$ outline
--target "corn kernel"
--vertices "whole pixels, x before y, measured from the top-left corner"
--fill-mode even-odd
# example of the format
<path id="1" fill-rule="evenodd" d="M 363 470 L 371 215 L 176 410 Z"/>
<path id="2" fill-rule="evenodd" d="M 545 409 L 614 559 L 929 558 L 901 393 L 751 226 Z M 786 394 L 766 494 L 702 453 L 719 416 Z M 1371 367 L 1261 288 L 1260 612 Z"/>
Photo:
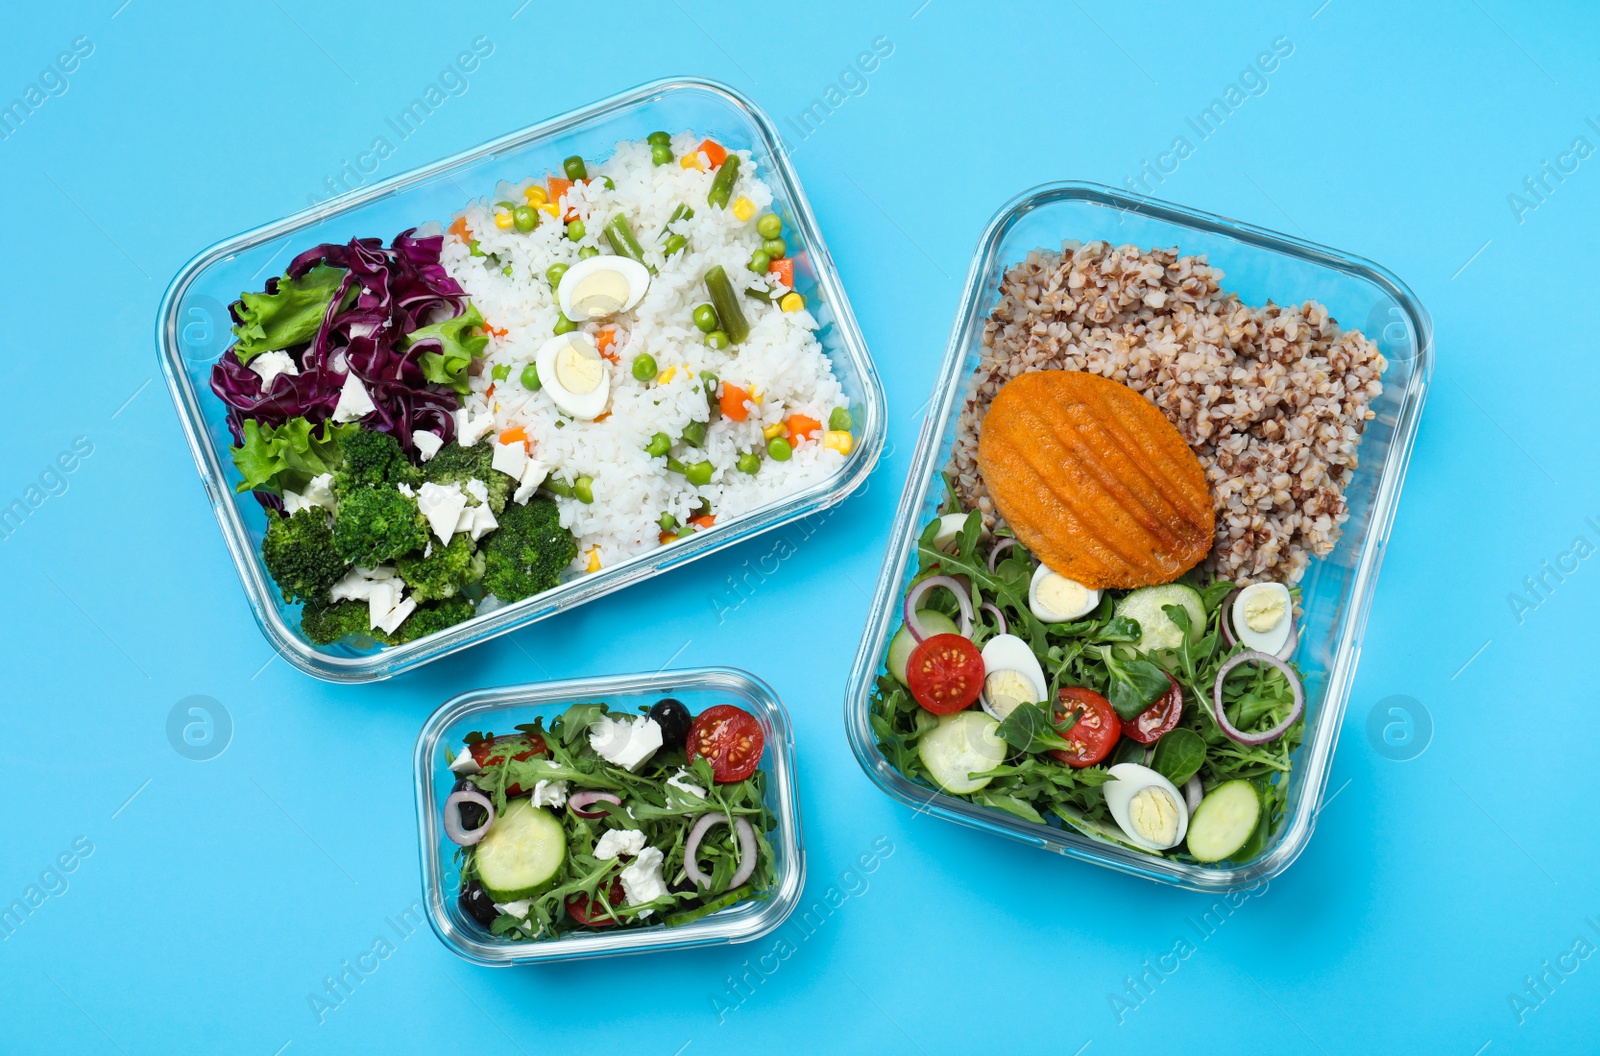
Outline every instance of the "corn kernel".
<path id="1" fill-rule="evenodd" d="M 546 201 L 535 206 L 537 210 L 546 214 L 553 218 L 558 218 L 560 214 L 559 208 L 557 204 Z"/>
<path id="2" fill-rule="evenodd" d="M 779 307 L 783 312 L 790 313 L 801 310 L 805 307 L 805 298 L 797 292 L 790 292 L 782 297 L 779 302 Z"/>
<path id="3" fill-rule="evenodd" d="M 752 388 L 750 395 L 750 399 L 758 406 L 762 405 L 764 401 L 764 396 L 758 388 Z"/>
<path id="4" fill-rule="evenodd" d="M 732 211 L 737 219 L 742 222 L 748 221 L 755 214 L 755 205 L 746 197 L 741 195 L 733 202 Z"/>
<path id="5" fill-rule="evenodd" d="M 592 573 L 600 570 L 601 566 L 599 558 L 599 547 L 593 547 L 589 553 L 585 571 Z"/>
<path id="6" fill-rule="evenodd" d="M 762 431 L 764 439 L 770 440 L 783 434 L 786 430 L 785 422 L 779 421 L 764 427 Z"/>
<path id="7" fill-rule="evenodd" d="M 680 166 L 685 169 L 693 169 L 704 172 L 706 167 L 706 164 L 701 153 L 697 152 L 687 153 L 680 159 Z"/>
<path id="8" fill-rule="evenodd" d="M 496 227 L 502 230 L 508 230 L 514 226 L 514 217 L 510 212 L 504 211 L 496 211 L 494 218 L 494 222 Z"/>
<path id="9" fill-rule="evenodd" d="M 853 447 L 853 438 L 851 433 L 847 431 L 834 431 L 830 430 L 823 433 L 823 447 L 837 451 L 842 455 L 848 455 Z"/>
<path id="10" fill-rule="evenodd" d="M 658 384 L 666 384 L 672 381 L 676 374 L 677 370 L 677 366 L 670 366 L 659 373 L 656 380 Z"/>
<path id="11" fill-rule="evenodd" d="M 532 184 L 524 190 L 525 198 L 530 205 L 537 207 L 546 204 L 548 200 L 548 194 L 545 188 L 537 184 Z"/>

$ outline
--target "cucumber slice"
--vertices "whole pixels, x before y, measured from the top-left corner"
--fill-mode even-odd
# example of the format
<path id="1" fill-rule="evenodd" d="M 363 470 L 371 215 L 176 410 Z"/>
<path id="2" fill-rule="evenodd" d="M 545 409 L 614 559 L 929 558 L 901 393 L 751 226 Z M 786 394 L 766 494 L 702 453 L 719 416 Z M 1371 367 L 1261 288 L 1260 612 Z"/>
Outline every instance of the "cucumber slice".
<path id="1" fill-rule="evenodd" d="M 537 896 L 552 887 L 568 851 L 561 822 L 550 812 L 533 806 L 528 798 L 518 798 L 508 802 L 506 810 L 495 819 L 489 831 L 477 845 L 476 860 L 479 877 L 487 894 L 498 904 Z"/>
<path id="2" fill-rule="evenodd" d="M 910 655 L 917 643 L 903 624 L 891 640 L 887 657 L 887 668 L 891 675 L 903 685 L 907 685 L 907 666 Z M 943 633 L 956 633 L 958 629 L 955 623 L 947 616 L 935 610 L 918 610 L 917 619 L 926 636 Z"/>
<path id="3" fill-rule="evenodd" d="M 1261 799 L 1256 789 L 1248 780 L 1238 779 L 1224 783 L 1207 794 L 1193 814 L 1187 834 L 1188 852 L 1200 862 L 1214 862 L 1229 858 L 1243 847 L 1256 827 L 1261 813 Z"/>
<path id="4" fill-rule="evenodd" d="M 1172 654 L 1183 641 L 1183 632 L 1163 611 L 1163 606 L 1180 605 L 1188 612 L 1191 626 L 1190 637 L 1191 643 L 1199 640 L 1205 628 L 1206 614 L 1202 598 L 1196 590 L 1178 583 L 1136 589 L 1116 603 L 1114 616 L 1134 619 L 1140 625 L 1141 637 L 1135 646 L 1140 653 Z"/>
<path id="5" fill-rule="evenodd" d="M 987 786 L 992 779 L 988 777 L 974 778 L 973 774 L 989 771 L 1004 761 L 1008 748 L 997 732 L 1000 723 L 981 711 L 964 711 L 940 717 L 936 728 L 924 735 L 919 742 L 919 758 L 936 783 L 951 794 L 968 795 Z"/>

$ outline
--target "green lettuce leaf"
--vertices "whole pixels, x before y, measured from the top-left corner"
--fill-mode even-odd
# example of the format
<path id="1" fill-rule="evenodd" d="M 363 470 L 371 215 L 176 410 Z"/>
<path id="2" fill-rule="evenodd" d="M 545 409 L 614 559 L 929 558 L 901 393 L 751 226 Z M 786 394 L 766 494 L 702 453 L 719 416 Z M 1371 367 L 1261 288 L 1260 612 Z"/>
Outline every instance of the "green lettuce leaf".
<path id="1" fill-rule="evenodd" d="M 232 328 L 237 341 L 233 350 L 242 364 L 264 351 L 286 349 L 310 340 L 316 333 L 346 273 L 343 269 L 320 263 L 298 279 L 291 279 L 286 275 L 279 279 L 277 293 L 242 293 L 237 311 L 241 321 Z M 353 286 L 346 296 L 356 292 Z"/>
<path id="2" fill-rule="evenodd" d="M 423 352 L 417 360 L 428 382 L 448 386 L 463 396 L 469 393 L 468 368 L 473 358 L 482 355 L 488 343 L 485 321 L 476 306 L 469 302 L 467 310 L 459 316 L 415 330 L 403 338 L 404 347 L 409 347 L 423 340 L 438 339 L 442 345 L 439 352 Z"/>
<path id="3" fill-rule="evenodd" d="M 337 424 L 325 421 L 318 429 L 303 417 L 296 417 L 275 428 L 248 419 L 243 425 L 244 443 L 231 449 L 231 456 L 243 479 L 235 487 L 236 494 L 256 490 L 265 490 L 281 496 L 285 490 L 302 491 L 312 477 L 335 470 L 342 462 L 341 439 L 360 429 L 357 423 Z"/>

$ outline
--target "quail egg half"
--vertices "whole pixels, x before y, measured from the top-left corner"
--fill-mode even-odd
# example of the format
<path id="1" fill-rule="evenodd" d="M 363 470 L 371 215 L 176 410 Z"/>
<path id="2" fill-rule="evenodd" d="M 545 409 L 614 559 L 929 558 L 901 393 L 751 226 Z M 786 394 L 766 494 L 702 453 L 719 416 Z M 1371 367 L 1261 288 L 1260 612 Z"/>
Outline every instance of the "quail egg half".
<path id="1" fill-rule="evenodd" d="M 576 419 L 593 419 L 605 411 L 609 394 L 610 374 L 591 336 L 581 331 L 574 331 L 553 337 L 541 347 L 536 358 L 537 371 L 545 391 L 561 411 Z"/>
<path id="2" fill-rule="evenodd" d="M 1082 618 L 1095 610 L 1101 599 L 1101 591 L 1087 587 L 1069 578 L 1054 572 L 1041 563 L 1030 582 L 1029 593 L 1029 606 L 1034 616 L 1044 623 L 1060 623 Z"/>
<path id="3" fill-rule="evenodd" d="M 650 284 L 650 273 L 645 266 L 629 258 L 620 256 L 596 256 L 572 264 L 561 277 L 557 291 L 557 297 L 562 313 L 570 320 L 577 322 L 603 318 L 632 308 L 643 298 Z"/>
<path id="4" fill-rule="evenodd" d="M 1042 703 L 1045 699 L 1048 685 L 1041 665 L 1028 644 L 1017 635 L 999 634 L 990 639 L 984 646 L 981 653 L 985 674 L 980 700 L 983 710 L 996 719 L 1003 721 L 1022 703 Z"/>
<path id="5" fill-rule="evenodd" d="M 1264 582 L 1250 585 L 1242 589 L 1234 600 L 1230 614 L 1233 628 L 1238 639 L 1246 648 L 1276 655 L 1287 645 L 1292 625 L 1292 600 L 1286 587 L 1279 583 Z"/>
<path id="6" fill-rule="evenodd" d="M 1102 786 L 1107 805 L 1115 821 L 1132 843 L 1147 850 L 1158 851 L 1172 848 L 1182 842 L 1187 832 L 1189 816 L 1184 798 L 1167 778 L 1150 768 L 1134 763 L 1122 763 L 1110 767 L 1108 772 L 1112 779 Z"/>

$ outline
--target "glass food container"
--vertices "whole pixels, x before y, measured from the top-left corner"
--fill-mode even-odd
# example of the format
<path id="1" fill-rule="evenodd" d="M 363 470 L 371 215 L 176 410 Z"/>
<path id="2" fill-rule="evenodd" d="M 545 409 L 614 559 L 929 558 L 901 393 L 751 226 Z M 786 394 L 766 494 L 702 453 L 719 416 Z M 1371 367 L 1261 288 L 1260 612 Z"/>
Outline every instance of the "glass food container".
<path id="1" fill-rule="evenodd" d="M 201 478 L 256 619 L 272 646 L 296 667 L 326 681 L 355 682 L 382 679 L 554 614 L 836 504 L 862 484 L 880 456 L 886 429 L 883 389 L 809 204 L 772 121 L 747 98 L 722 83 L 682 78 L 646 84 L 578 111 L 515 132 L 446 159 L 357 190 L 220 243 L 191 260 L 170 284 L 159 310 L 156 334 L 160 360 Z M 757 173 L 773 188 L 775 209 L 790 222 L 798 288 L 820 326 L 815 332 L 849 401 L 856 426 L 856 441 L 841 470 L 801 491 L 679 541 L 588 574 L 569 573 L 565 582 L 545 593 L 484 613 L 432 636 L 396 647 L 313 646 L 299 632 L 298 606 L 283 602 L 259 558 L 266 515 L 251 494 L 235 494 L 224 405 L 209 389 L 210 368 L 231 343 L 228 304 L 282 271 L 296 254 L 317 244 L 375 235 L 387 242 L 398 232 L 431 220 L 445 223 L 473 197 L 492 193 L 497 183 L 560 170 L 564 156 L 605 159 L 621 139 L 642 139 L 655 129 L 694 130 L 735 149 L 752 149 Z"/>
<path id="2" fill-rule="evenodd" d="M 752 941 L 777 929 L 796 907 L 804 885 L 805 863 L 801 840 L 792 733 L 786 711 L 774 690 L 750 674 L 730 667 L 582 679 L 470 691 L 447 702 L 426 721 L 416 743 L 414 762 L 423 888 L 429 922 L 442 942 L 461 957 L 483 966 L 505 966 Z M 767 804 L 777 823 L 767 835 L 774 854 L 774 886 L 767 898 L 743 902 L 675 928 L 663 924 L 572 933 L 556 939 L 527 942 L 496 939 L 459 907 L 460 878 L 454 864 L 456 847 L 443 833 L 442 808 L 458 776 L 447 768 L 445 745 L 459 752 L 468 731 L 511 732 L 515 726 L 542 716 L 547 723 L 576 702 L 605 702 L 616 712 L 634 713 L 664 696 L 676 697 L 695 715 L 716 704 L 736 704 L 761 722 L 766 745 L 760 765 L 769 775 Z"/>
<path id="3" fill-rule="evenodd" d="M 853 666 L 845 700 L 846 728 L 857 759 L 872 780 L 893 798 L 946 819 L 1135 875 L 1196 890 L 1227 889 L 1268 879 L 1284 870 L 1307 845 L 1325 790 L 1333 752 L 1361 651 L 1362 635 L 1430 378 L 1433 358 L 1431 322 L 1411 291 L 1388 271 L 1368 261 L 1269 230 L 1093 184 L 1062 181 L 1030 190 L 1003 206 L 983 233 L 972 263 L 873 598 L 869 620 Z M 1389 364 L 1359 447 L 1359 466 L 1345 492 L 1350 514 L 1334 551 L 1312 562 L 1303 580 L 1301 639 L 1294 658 L 1304 675 L 1306 736 L 1292 758 L 1286 815 L 1261 852 L 1253 860 L 1200 866 L 1143 853 L 1057 824 L 1040 824 L 954 797 L 903 777 L 880 752 L 869 721 L 873 682 L 883 673 L 886 644 L 901 620 L 902 599 L 917 566 L 915 548 L 921 530 L 936 515 L 943 491 L 939 475 L 947 463 L 987 317 L 999 300 L 999 283 L 1005 271 L 1037 248 L 1058 249 L 1066 239 L 1176 248 L 1184 255 L 1204 255 L 1225 273 L 1224 285 L 1248 304 L 1323 302 L 1332 316 L 1375 340 Z"/>

